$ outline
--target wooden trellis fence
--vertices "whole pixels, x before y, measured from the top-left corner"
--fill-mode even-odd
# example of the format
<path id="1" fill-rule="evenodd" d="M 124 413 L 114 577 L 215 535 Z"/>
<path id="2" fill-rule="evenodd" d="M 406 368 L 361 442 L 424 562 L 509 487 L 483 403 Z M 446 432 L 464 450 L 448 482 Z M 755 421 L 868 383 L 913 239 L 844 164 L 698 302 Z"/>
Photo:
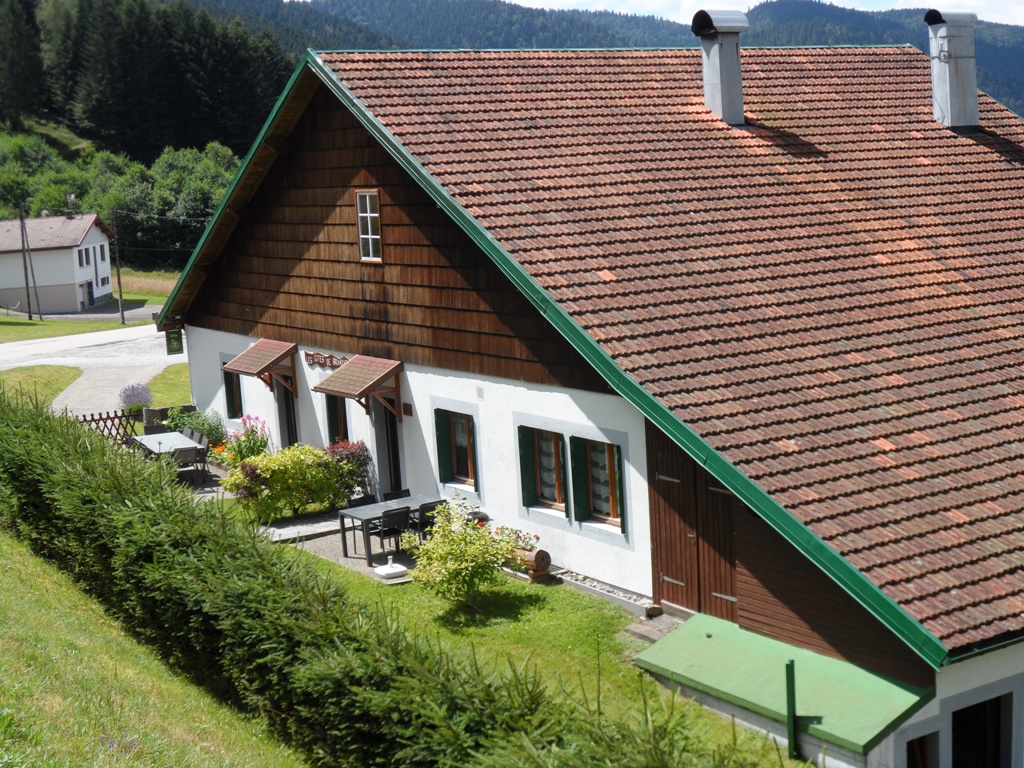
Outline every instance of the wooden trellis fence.
<path id="1" fill-rule="evenodd" d="M 135 418 L 122 410 L 100 414 L 90 414 L 86 416 L 81 416 L 79 420 L 83 423 L 95 429 L 108 438 L 126 444 L 130 442 L 135 432 Z"/>

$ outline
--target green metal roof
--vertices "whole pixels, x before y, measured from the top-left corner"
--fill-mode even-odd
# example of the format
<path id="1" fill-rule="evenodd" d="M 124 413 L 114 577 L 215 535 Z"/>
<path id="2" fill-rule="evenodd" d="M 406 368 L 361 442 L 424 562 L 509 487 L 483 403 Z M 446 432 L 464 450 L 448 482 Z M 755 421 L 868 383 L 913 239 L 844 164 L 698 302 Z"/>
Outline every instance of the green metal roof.
<path id="1" fill-rule="evenodd" d="M 888 679 L 846 663 L 741 629 L 732 623 L 706 615 L 696 615 L 636 657 L 639 666 L 665 678 L 782 723 L 787 723 L 786 665 L 789 660 L 795 661 L 797 729 L 860 754 L 866 753 L 933 697 L 933 692 Z"/>

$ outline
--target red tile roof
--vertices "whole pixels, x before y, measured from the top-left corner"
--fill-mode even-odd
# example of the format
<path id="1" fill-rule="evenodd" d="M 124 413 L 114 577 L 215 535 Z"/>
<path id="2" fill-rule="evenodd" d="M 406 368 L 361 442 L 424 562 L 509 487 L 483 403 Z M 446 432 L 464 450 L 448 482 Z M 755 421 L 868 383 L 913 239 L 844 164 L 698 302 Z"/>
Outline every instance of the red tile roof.
<path id="1" fill-rule="evenodd" d="M 320 56 L 354 95 L 446 189 L 628 373 L 952 649 L 965 648 L 1024 627 L 1024 121 L 982 95 L 982 135 L 961 137 L 932 120 L 929 58 L 909 47 L 743 50 L 746 128 L 730 128 L 704 109 L 699 51 L 325 53 Z"/>

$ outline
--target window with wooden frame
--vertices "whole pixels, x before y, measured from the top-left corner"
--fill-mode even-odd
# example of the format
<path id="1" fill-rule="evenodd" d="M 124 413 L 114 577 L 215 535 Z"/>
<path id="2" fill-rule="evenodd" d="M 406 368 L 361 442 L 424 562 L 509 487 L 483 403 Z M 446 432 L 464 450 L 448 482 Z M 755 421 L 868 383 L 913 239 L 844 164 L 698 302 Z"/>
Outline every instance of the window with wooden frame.
<path id="1" fill-rule="evenodd" d="M 443 482 L 454 482 L 470 485 L 476 488 L 478 484 L 474 420 L 470 415 L 442 409 L 435 409 L 435 428 L 437 443 L 439 479 Z"/>
<path id="2" fill-rule="evenodd" d="M 523 505 L 528 506 L 546 506 L 564 511 L 566 502 L 565 443 L 563 436 L 555 432 L 523 426 L 519 426 L 519 446 Z"/>
<path id="3" fill-rule="evenodd" d="M 359 246 L 360 259 L 366 260 L 380 261 L 382 254 L 380 228 L 380 219 L 378 193 L 374 191 L 365 191 L 356 193 Z"/>
<path id="4" fill-rule="evenodd" d="M 227 371 L 223 371 L 225 393 L 226 417 L 232 419 L 239 419 L 244 415 L 242 403 L 241 388 L 241 378 L 239 374 Z"/>
<path id="5" fill-rule="evenodd" d="M 575 520 L 591 519 L 624 527 L 625 515 L 622 479 L 622 463 L 620 446 L 599 441 L 573 437 L 570 441 L 572 472 L 573 509 Z"/>

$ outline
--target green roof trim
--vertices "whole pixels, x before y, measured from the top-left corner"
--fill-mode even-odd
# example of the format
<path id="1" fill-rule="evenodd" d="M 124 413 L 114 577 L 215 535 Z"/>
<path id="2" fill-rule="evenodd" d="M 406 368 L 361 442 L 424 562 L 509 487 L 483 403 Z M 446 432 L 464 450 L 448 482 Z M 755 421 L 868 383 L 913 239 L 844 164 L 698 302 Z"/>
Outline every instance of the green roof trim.
<path id="1" fill-rule="evenodd" d="M 636 662 L 641 668 L 744 709 L 782 723 L 787 723 L 786 662 L 794 660 L 796 684 L 797 729 L 859 754 L 866 754 L 935 696 L 933 692 L 872 673 L 847 662 L 802 649 L 742 629 L 728 621 L 705 615 L 696 615 L 638 655 Z"/>
<path id="2" fill-rule="evenodd" d="M 903 641 L 933 668 L 938 669 L 947 658 L 948 650 L 940 641 L 846 560 L 797 520 L 783 507 L 715 450 L 618 366 L 600 346 L 529 274 L 466 209 L 462 207 L 405 147 L 339 79 L 324 61 L 315 54 L 304 59 L 369 132 L 433 199 L 469 236 L 544 316 L 595 369 L 615 391 L 632 404 L 753 510 Z"/>

